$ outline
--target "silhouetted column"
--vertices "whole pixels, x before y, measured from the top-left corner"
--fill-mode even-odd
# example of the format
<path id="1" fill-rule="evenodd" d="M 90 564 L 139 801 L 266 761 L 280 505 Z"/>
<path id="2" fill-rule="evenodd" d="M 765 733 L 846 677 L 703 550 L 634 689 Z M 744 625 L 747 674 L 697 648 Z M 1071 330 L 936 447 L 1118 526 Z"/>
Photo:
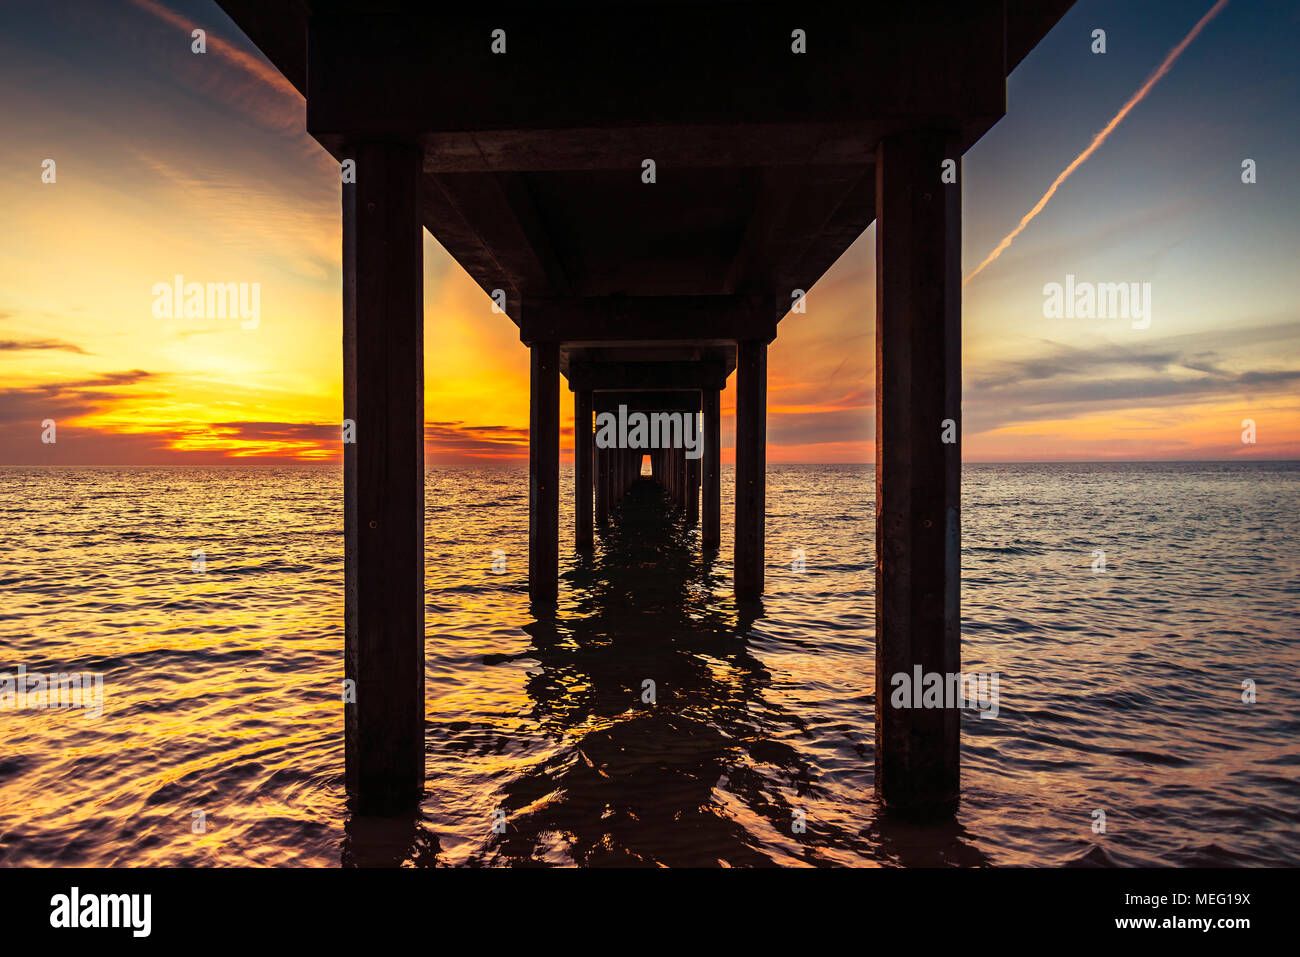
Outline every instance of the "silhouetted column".
<path id="1" fill-rule="evenodd" d="M 615 508 L 621 503 L 622 497 L 621 477 L 623 462 L 623 449 L 616 447 L 610 449 L 611 458 L 610 481 L 611 497 L 610 495 L 611 509 Z"/>
<path id="2" fill-rule="evenodd" d="M 603 525 L 607 523 L 610 511 L 608 478 L 609 466 L 609 450 L 597 447 L 595 451 L 595 507 L 597 523 Z"/>
<path id="3" fill-rule="evenodd" d="M 690 484 L 690 460 L 686 457 L 684 447 L 680 452 L 679 478 L 681 483 L 680 492 L 680 506 L 684 513 L 689 514 Z"/>
<path id="4" fill-rule="evenodd" d="M 766 368 L 767 346 L 765 341 L 745 340 L 737 343 L 737 385 L 734 561 L 734 589 L 737 596 L 749 598 L 760 596 L 764 586 L 765 458 L 766 436 Z"/>
<path id="5" fill-rule="evenodd" d="M 559 459 L 559 359 L 558 342 L 534 342 L 530 345 L 529 524 L 529 581 L 530 599 L 539 602 L 554 601 L 558 588 L 558 481 Z"/>
<path id="6" fill-rule="evenodd" d="M 622 502 L 622 475 L 624 464 L 624 449 L 614 447 L 611 451 L 611 507 L 615 508 Z"/>
<path id="7" fill-rule="evenodd" d="M 345 787 L 361 815 L 396 814 L 419 803 L 424 775 L 424 593 L 423 330 L 422 155 L 414 145 L 363 144 L 355 150 L 356 182 L 342 186 L 342 219 L 344 416 L 355 424 L 355 443 L 344 443 L 345 549 L 345 676 L 354 695 L 345 694 Z"/>
<path id="8" fill-rule="evenodd" d="M 689 461 L 686 457 L 684 448 L 678 450 L 679 507 L 685 512 L 688 508 L 689 492 Z"/>
<path id="9" fill-rule="evenodd" d="M 876 789 L 888 807 L 916 812 L 949 812 L 958 800 L 960 711 L 955 708 L 904 708 L 892 706 L 892 676 L 936 673 L 944 677 L 960 673 L 960 444 L 942 442 L 945 418 L 960 422 L 961 307 L 960 302 L 961 186 L 939 180 L 944 159 L 960 159 L 960 144 L 940 132 L 898 134 L 881 143 L 876 155 L 876 351 Z"/>
<path id="10" fill-rule="evenodd" d="M 687 519 L 689 523 L 694 524 L 699 520 L 700 465 L 700 458 L 686 459 L 686 467 Z"/>
<path id="11" fill-rule="evenodd" d="M 592 412 L 593 408 L 593 397 L 591 391 L 579 391 L 574 393 L 575 411 L 575 464 L 574 477 L 575 499 L 575 547 L 579 549 L 590 549 L 593 544 L 593 455 L 594 441 Z"/>
<path id="12" fill-rule="evenodd" d="M 703 394 L 703 427 L 704 455 L 702 460 L 702 483 L 703 487 L 702 516 L 702 544 L 705 549 L 717 548 L 720 543 L 721 498 L 720 493 L 720 391 L 715 389 L 704 389 Z"/>
<path id="13" fill-rule="evenodd" d="M 628 486 L 629 452 L 627 449 L 619 449 L 619 480 L 618 499 L 621 504 L 625 497 Z"/>
<path id="14" fill-rule="evenodd" d="M 681 448 L 674 447 L 671 451 L 672 459 L 673 491 L 673 501 L 676 509 L 683 510 L 685 505 L 684 484 L 684 461 Z"/>
<path id="15" fill-rule="evenodd" d="M 686 456 L 684 447 L 681 452 L 680 472 L 681 482 L 681 507 L 684 513 L 689 513 L 689 507 L 691 484 L 691 460 Z"/>

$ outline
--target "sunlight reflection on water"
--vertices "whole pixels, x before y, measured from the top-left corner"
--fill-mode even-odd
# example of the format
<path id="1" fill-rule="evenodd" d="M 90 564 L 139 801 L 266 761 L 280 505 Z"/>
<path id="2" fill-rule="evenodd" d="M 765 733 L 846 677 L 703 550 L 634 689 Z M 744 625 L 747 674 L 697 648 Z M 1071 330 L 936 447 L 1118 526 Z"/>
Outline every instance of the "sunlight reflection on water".
<path id="1" fill-rule="evenodd" d="M 526 593 L 527 475 L 522 469 L 431 469 L 427 480 L 427 792 L 417 821 L 347 821 L 342 788 L 342 504 L 339 472 L 301 469 L 5 469 L 0 504 L 7 540 L 0 556 L 0 669 L 102 672 L 106 707 L 99 721 L 66 712 L 0 710 L 0 863 L 7 864 L 697 864 L 1296 864 L 1300 859 L 1296 704 L 1297 467 L 1293 464 L 967 466 L 964 478 L 964 670 L 1002 674 L 999 719 L 964 718 L 962 807 L 951 826 L 916 829 L 879 819 L 872 794 L 873 480 L 869 466 L 773 466 L 768 472 L 767 593 L 760 608 L 739 607 L 730 593 L 730 529 L 716 557 L 701 556 L 697 530 L 667 519 L 647 486 L 587 557 L 573 554 L 571 487 L 562 488 L 561 601 L 554 619 L 531 616 Z M 1257 682 L 1259 702 L 1241 704 L 1241 679 Z M 1107 575 L 1091 574 L 1093 549 L 1107 551 Z M 1093 809 L 1107 809 L 1107 834 L 1091 833 Z M 723 468 L 724 517 L 729 515 L 731 469 Z M 806 814 L 807 834 L 791 834 L 793 812 Z M 492 573 L 493 549 L 506 552 L 505 573 Z M 644 680 L 655 681 L 656 704 L 641 702 Z M 203 549 L 206 572 L 191 570 L 193 550 Z M 498 808 L 509 822 L 503 835 L 491 831 Z M 791 569 L 793 549 L 805 551 L 805 571 Z"/>

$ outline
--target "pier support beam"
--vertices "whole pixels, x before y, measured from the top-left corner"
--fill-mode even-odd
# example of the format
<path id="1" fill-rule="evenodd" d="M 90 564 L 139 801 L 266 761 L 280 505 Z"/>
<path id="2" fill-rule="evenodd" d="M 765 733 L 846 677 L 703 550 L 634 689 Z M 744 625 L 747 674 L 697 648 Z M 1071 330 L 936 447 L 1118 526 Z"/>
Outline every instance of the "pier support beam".
<path id="1" fill-rule="evenodd" d="M 608 522 L 610 509 L 609 502 L 609 449 L 596 448 L 594 453 L 595 459 L 595 511 L 597 524 L 604 525 Z"/>
<path id="2" fill-rule="evenodd" d="M 923 814 L 948 814 L 958 800 L 960 711 L 954 708 L 895 708 L 891 703 L 892 676 L 937 673 L 945 677 L 960 673 L 960 444 L 942 442 L 945 418 L 960 424 L 961 288 L 961 185 L 940 182 L 943 160 L 961 158 L 958 144 L 940 131 L 897 134 L 879 144 L 876 160 L 877 389 L 876 408 L 876 789 L 888 808 Z"/>
<path id="3" fill-rule="evenodd" d="M 590 391 L 582 390 L 574 393 L 575 411 L 574 427 L 575 451 L 574 485 L 575 493 L 575 547 L 580 550 L 590 549 L 593 545 L 593 453 L 594 445 L 593 422 L 593 396 Z"/>
<path id="4" fill-rule="evenodd" d="M 612 456 L 611 479 L 612 484 L 611 507 L 616 508 L 621 504 L 623 496 L 623 480 L 625 465 L 625 450 L 618 448 L 611 449 Z"/>
<path id="5" fill-rule="evenodd" d="M 559 348 L 555 341 L 533 342 L 530 347 L 529 522 L 529 591 L 532 602 L 554 602 L 558 592 L 558 483 L 559 461 Z"/>
<path id="6" fill-rule="evenodd" d="M 417 805 L 424 781 L 424 663 L 423 258 L 420 187 L 422 154 L 415 146 L 373 143 L 355 148 L 356 180 L 342 189 L 342 220 L 344 417 L 355 423 L 355 443 L 344 443 L 345 553 L 345 677 L 355 695 L 344 694 L 346 790 L 360 815 L 395 815 Z"/>
<path id="7" fill-rule="evenodd" d="M 681 505 L 679 476 L 678 475 L 678 450 L 670 447 L 667 451 L 670 500 L 674 509 L 680 509 Z"/>
<path id="8" fill-rule="evenodd" d="M 688 472 L 689 464 L 686 460 L 686 449 L 673 449 L 677 457 L 677 507 L 681 508 L 682 513 L 686 511 L 686 503 L 691 498 L 687 487 L 689 483 Z"/>
<path id="9" fill-rule="evenodd" d="M 762 340 L 743 340 L 737 343 L 737 387 L 734 556 L 734 590 L 737 597 L 752 598 L 762 595 L 764 584 L 764 556 L 767 342 Z"/>
<path id="10" fill-rule="evenodd" d="M 623 499 L 625 488 L 626 458 L 626 449 L 616 448 L 613 450 L 613 487 L 612 504 L 615 508 L 620 505 Z"/>
<path id="11" fill-rule="evenodd" d="M 687 459 L 686 465 L 687 517 L 688 523 L 694 525 L 699 521 L 700 485 L 701 474 L 700 459 Z"/>
<path id="12" fill-rule="evenodd" d="M 720 543 L 721 498 L 720 491 L 720 391 L 715 389 L 704 389 L 703 394 L 703 405 L 704 455 L 702 461 L 703 500 L 702 505 L 702 544 L 704 549 L 717 549 Z"/>

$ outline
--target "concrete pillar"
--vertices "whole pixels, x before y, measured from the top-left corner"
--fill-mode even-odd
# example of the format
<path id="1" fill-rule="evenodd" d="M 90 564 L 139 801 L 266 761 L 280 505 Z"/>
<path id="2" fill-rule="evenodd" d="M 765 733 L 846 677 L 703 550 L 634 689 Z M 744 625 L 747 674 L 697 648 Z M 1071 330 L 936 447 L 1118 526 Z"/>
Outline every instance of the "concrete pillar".
<path id="1" fill-rule="evenodd" d="M 675 448 L 670 450 L 672 477 L 672 501 L 675 508 L 681 510 L 684 505 L 682 492 L 681 471 L 682 463 L 679 449 Z"/>
<path id="2" fill-rule="evenodd" d="M 532 602 L 554 602 L 558 589 L 558 481 L 559 459 L 559 351 L 557 341 L 544 341 L 530 344 L 529 527 L 529 591 Z"/>
<path id="3" fill-rule="evenodd" d="M 684 448 L 679 452 L 680 456 L 679 475 L 681 484 L 680 497 L 680 506 L 684 513 L 689 513 L 690 485 L 690 461 L 686 456 Z"/>
<path id="4" fill-rule="evenodd" d="M 678 450 L 679 507 L 686 513 L 688 509 L 689 493 L 689 461 L 686 457 L 684 448 Z"/>
<path id="5" fill-rule="evenodd" d="M 702 516 L 702 544 L 705 549 L 717 549 L 720 543 L 721 498 L 720 493 L 720 390 L 706 388 L 703 392 L 703 425 L 704 455 L 702 460 L 702 483 L 703 487 Z"/>
<path id="6" fill-rule="evenodd" d="M 394 815 L 417 805 L 424 781 L 424 592 L 423 329 L 422 156 L 415 146 L 371 143 L 356 148 L 357 182 L 342 187 L 342 220 L 344 417 L 355 423 L 355 443 L 344 444 L 345 550 L 345 676 L 356 696 L 345 696 L 345 780 L 359 815 Z"/>
<path id="7" fill-rule="evenodd" d="M 701 477 L 700 458 L 686 459 L 686 483 L 687 505 L 686 509 L 688 522 L 694 524 L 699 521 L 700 481 Z"/>
<path id="8" fill-rule="evenodd" d="M 766 458 L 766 388 L 767 342 L 759 340 L 744 340 L 737 343 L 737 386 L 734 561 L 734 590 L 738 597 L 753 598 L 762 594 L 764 583 L 765 462 Z"/>
<path id="9" fill-rule="evenodd" d="M 674 447 L 671 451 L 672 459 L 673 491 L 673 504 L 679 510 L 684 510 L 685 504 L 684 475 L 685 464 L 681 448 Z"/>
<path id="10" fill-rule="evenodd" d="M 595 448 L 595 504 L 596 520 L 598 524 L 603 525 L 608 522 L 610 510 L 609 497 L 609 449 Z"/>
<path id="11" fill-rule="evenodd" d="M 621 450 L 616 447 L 611 447 L 607 452 L 609 463 L 607 471 L 608 499 L 611 514 L 618 504 L 619 498 L 618 478 L 620 463 L 620 454 Z"/>
<path id="12" fill-rule="evenodd" d="M 960 711 L 952 708 L 893 708 L 889 691 L 894 674 L 935 673 L 945 676 L 960 673 L 960 444 L 941 442 L 945 418 L 960 424 L 961 288 L 961 186 L 940 182 L 941 163 L 951 157 L 961 161 L 959 144 L 941 132 L 896 134 L 879 144 L 876 160 L 876 341 L 876 788 L 887 807 L 918 813 L 948 813 L 958 800 Z"/>
<path id="13" fill-rule="evenodd" d="M 575 547 L 581 550 L 593 547 L 593 452 L 594 444 L 593 421 L 593 397 L 591 391 L 578 391 L 574 393 L 575 413 L 574 433 L 575 437 L 575 462 L 574 477 L 575 499 Z"/>
<path id="14" fill-rule="evenodd" d="M 611 507 L 616 509 L 622 500 L 622 473 L 624 465 L 624 449 L 614 447 L 611 451 Z"/>

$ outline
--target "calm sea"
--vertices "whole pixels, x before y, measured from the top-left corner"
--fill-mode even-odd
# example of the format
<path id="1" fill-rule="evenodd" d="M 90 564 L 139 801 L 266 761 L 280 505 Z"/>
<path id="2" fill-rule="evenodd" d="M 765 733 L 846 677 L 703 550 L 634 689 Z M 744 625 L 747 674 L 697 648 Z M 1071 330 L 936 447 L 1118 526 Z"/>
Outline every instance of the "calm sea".
<path id="1" fill-rule="evenodd" d="M 571 494 L 562 498 L 561 599 L 556 621 L 535 621 L 526 598 L 527 475 L 522 469 L 430 469 L 427 481 L 427 789 L 418 818 L 381 824 L 348 820 L 342 781 L 342 474 L 310 469 L 0 469 L 0 671 L 101 673 L 103 716 L 63 710 L 0 710 L 0 863 L 7 865 L 337 865 L 341 863 L 663 865 L 1300 865 L 1300 670 L 1296 618 L 1300 584 L 1300 463 L 966 466 L 963 491 L 964 671 L 1000 674 L 998 718 L 963 717 L 962 806 L 951 826 L 918 829 L 882 819 L 873 796 L 873 475 L 870 467 L 773 466 L 768 474 L 767 593 L 760 613 L 741 613 L 730 595 L 730 528 L 716 559 L 702 557 L 696 530 L 664 518 L 652 488 L 641 489 L 587 559 L 573 556 Z M 655 681 L 657 704 L 641 703 L 644 680 Z M 730 469 L 723 469 L 724 515 L 731 503 Z"/>

